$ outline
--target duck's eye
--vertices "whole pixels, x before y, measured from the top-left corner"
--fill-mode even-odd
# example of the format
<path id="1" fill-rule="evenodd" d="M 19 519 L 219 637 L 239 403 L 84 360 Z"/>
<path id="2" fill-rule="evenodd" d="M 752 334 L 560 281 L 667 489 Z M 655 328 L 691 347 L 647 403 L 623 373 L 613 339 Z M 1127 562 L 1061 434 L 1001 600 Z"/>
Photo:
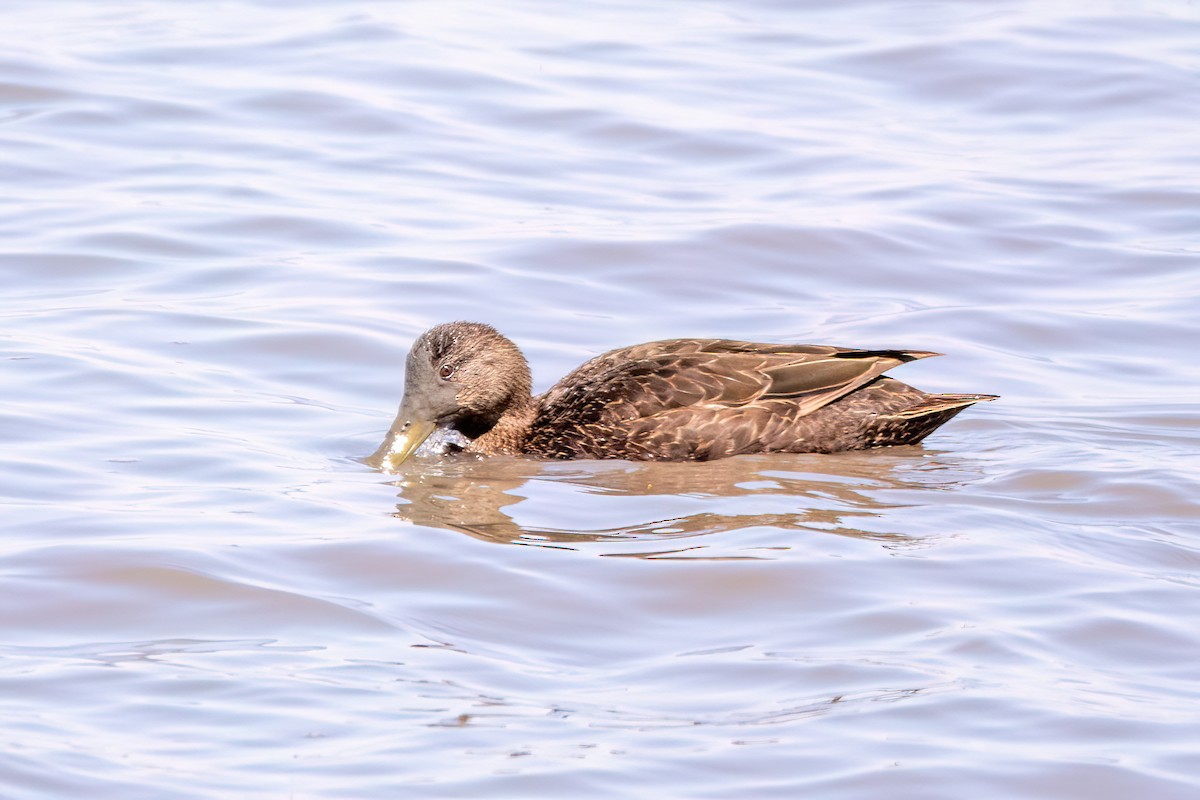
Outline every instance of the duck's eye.
<path id="1" fill-rule="evenodd" d="M 440 378 L 444 379 L 448 379 L 452 377 L 455 371 L 455 368 L 452 364 L 446 363 L 441 365 L 438 371 Z"/>

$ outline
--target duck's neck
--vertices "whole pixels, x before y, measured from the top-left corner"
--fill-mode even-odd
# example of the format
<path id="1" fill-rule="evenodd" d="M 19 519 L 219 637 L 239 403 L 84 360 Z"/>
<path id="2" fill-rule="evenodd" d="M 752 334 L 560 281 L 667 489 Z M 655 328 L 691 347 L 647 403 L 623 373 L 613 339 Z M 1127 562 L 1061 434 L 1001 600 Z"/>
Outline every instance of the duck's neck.
<path id="1" fill-rule="evenodd" d="M 489 455 L 520 455 L 523 451 L 523 445 L 534 420 L 536 409 L 534 400 L 527 395 L 520 400 L 507 407 L 490 429 L 476 438 L 465 448 L 467 452 Z"/>

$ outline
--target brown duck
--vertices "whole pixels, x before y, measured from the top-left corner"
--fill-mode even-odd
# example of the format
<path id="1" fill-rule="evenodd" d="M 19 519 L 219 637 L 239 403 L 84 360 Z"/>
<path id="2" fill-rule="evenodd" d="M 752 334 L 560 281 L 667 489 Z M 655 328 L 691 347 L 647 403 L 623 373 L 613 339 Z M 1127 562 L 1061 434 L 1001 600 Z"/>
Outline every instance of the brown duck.
<path id="1" fill-rule="evenodd" d="M 939 354 L 921 351 L 850 349 L 819 345 L 768 344 L 716 339 L 678 339 L 645 343 L 610 351 L 582 364 L 545 393 L 532 398 L 530 368 L 517 346 L 489 325 L 459 321 L 436 326 L 418 337 L 407 358 L 404 399 L 384 442 L 367 462 L 392 468 L 416 453 L 464 452 L 565 459 L 708 460 L 755 452 L 829 452 L 916 443 L 969 405 L 996 397 L 980 394 L 928 394 L 882 374 L 896 365 Z"/>

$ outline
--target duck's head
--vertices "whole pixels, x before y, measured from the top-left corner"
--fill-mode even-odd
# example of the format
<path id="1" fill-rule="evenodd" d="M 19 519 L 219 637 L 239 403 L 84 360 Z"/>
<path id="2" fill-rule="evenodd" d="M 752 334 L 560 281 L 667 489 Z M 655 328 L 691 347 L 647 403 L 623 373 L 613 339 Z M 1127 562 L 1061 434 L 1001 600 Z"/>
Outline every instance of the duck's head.
<path id="1" fill-rule="evenodd" d="M 531 379 L 527 362 L 515 344 L 488 325 L 468 322 L 454 322 L 433 327 L 421 335 L 413 345 L 407 358 L 404 394 L 397 416 L 383 442 L 367 462 L 377 467 L 395 467 L 414 454 L 435 431 L 440 431 L 450 441 L 472 440 L 489 431 L 506 412 L 529 403 Z"/>

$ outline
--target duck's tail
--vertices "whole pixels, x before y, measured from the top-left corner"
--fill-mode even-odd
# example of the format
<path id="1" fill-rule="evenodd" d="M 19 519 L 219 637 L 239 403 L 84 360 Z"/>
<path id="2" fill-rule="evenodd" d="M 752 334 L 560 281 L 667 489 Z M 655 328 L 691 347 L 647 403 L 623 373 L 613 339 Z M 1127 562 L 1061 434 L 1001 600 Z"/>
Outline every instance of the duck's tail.
<path id="1" fill-rule="evenodd" d="M 870 436 L 876 446 L 916 444 L 967 407 L 976 403 L 997 399 L 998 395 L 976 394 L 933 394 L 925 397 L 916 403 L 900 410 L 878 416 L 871 427 Z"/>

